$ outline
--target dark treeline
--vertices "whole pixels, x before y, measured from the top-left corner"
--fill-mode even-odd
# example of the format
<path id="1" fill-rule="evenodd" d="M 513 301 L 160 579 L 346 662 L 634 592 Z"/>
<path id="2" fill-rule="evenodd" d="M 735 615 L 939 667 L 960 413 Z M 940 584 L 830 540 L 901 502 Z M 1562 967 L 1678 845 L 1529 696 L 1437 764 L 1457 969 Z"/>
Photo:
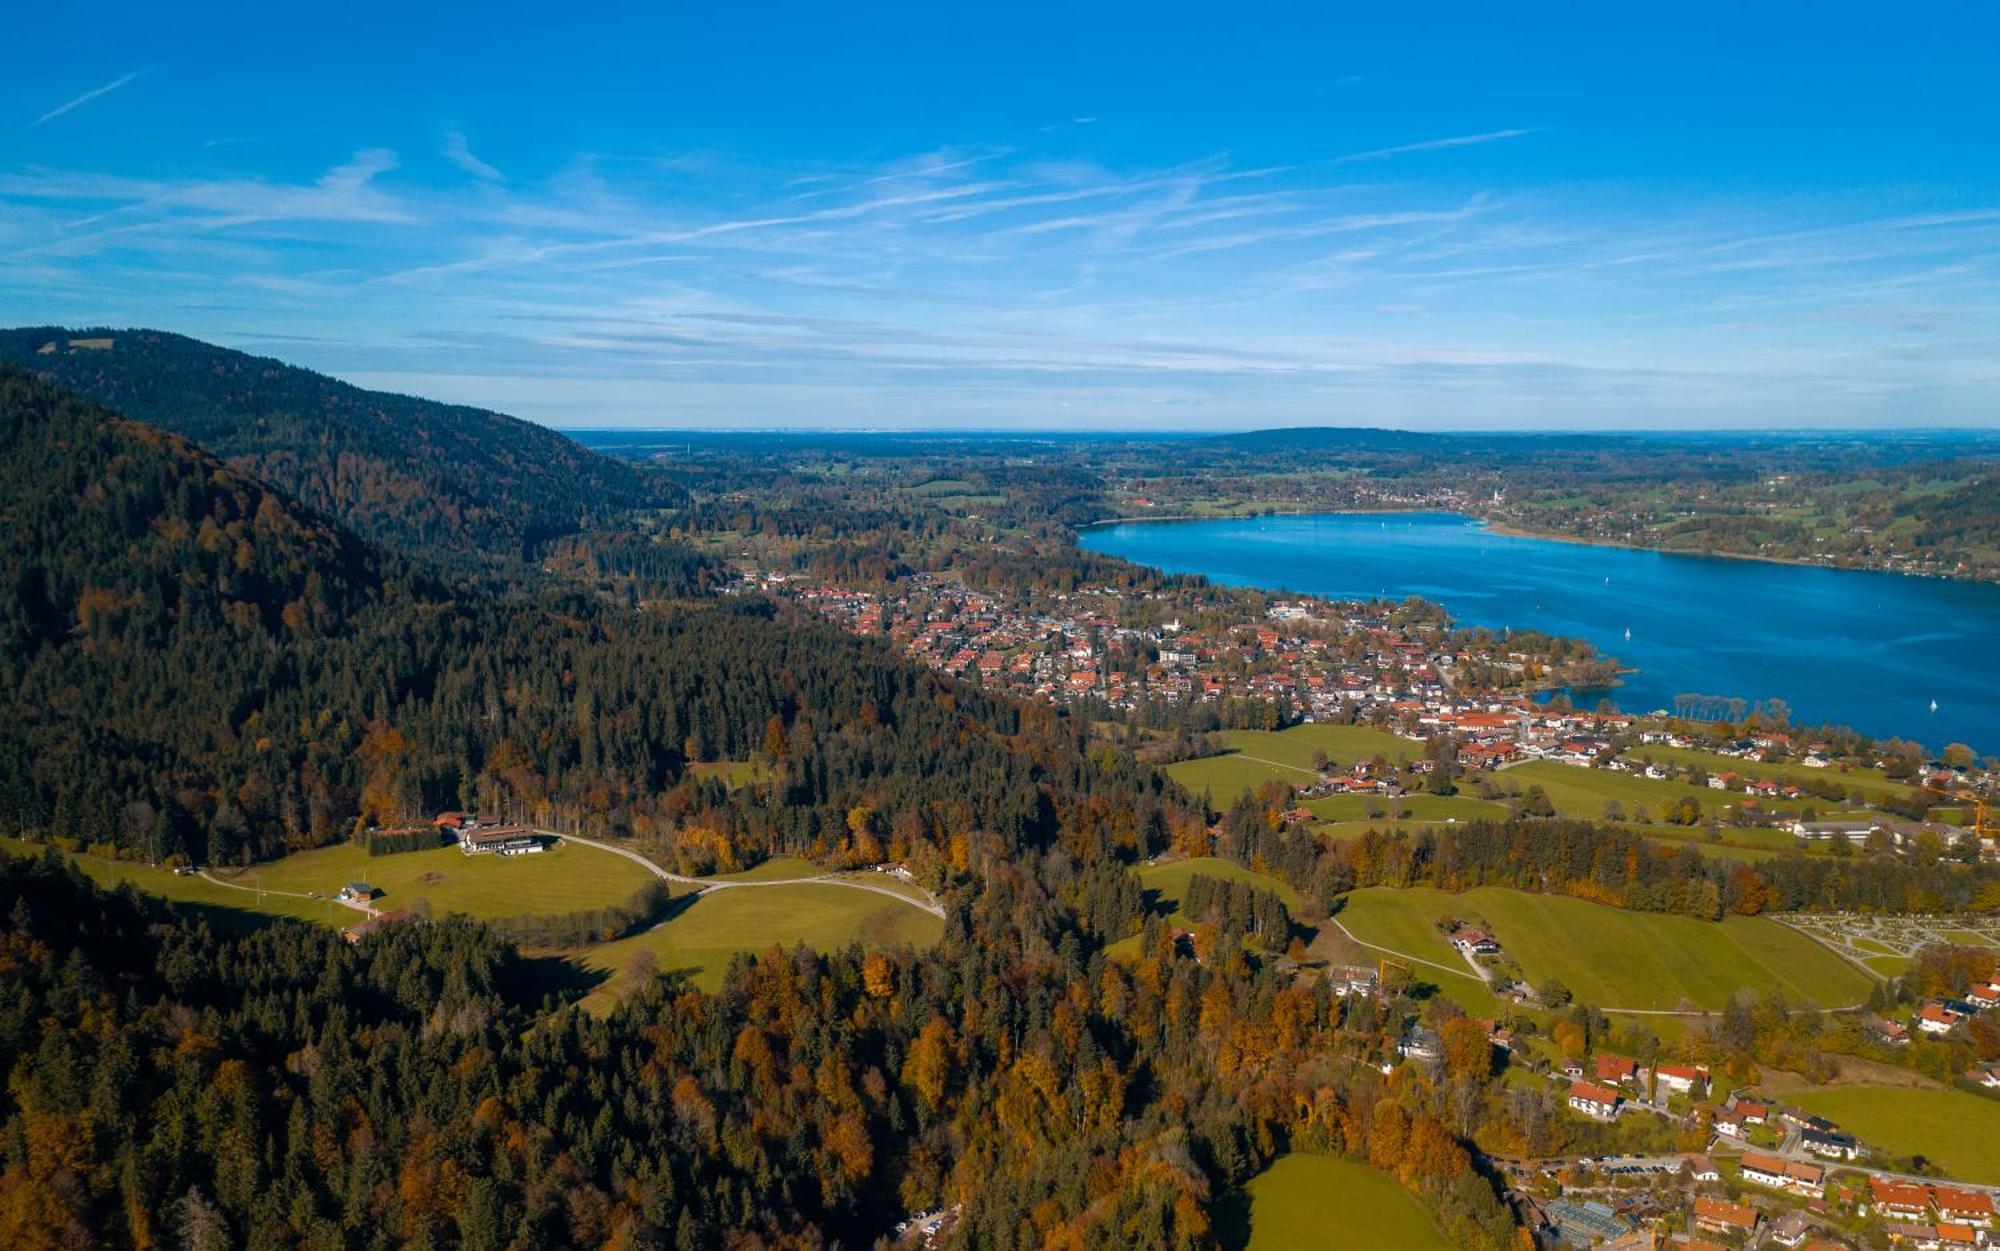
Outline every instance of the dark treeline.
<path id="1" fill-rule="evenodd" d="M 1442 830 L 1374 831 L 1329 845 L 1281 823 L 1291 792 L 1273 786 L 1258 795 L 1244 795 L 1222 818 L 1215 851 L 1287 882 L 1325 909 L 1340 894 L 1357 887 L 1426 885 L 1454 891 L 1487 885 L 1570 895 L 1635 910 L 1677 913 L 1704 918 L 1800 910 L 1931 913 L 1990 910 L 2000 905 L 2000 866 L 1900 856 L 1809 857 L 1798 853 L 1751 863 L 1702 856 L 1693 846 L 1666 847 L 1629 831 L 1582 821 L 1528 818 L 1467 822 Z"/>
<path id="2" fill-rule="evenodd" d="M 27 1251 L 94 1245 L 277 1248 L 465 1247 L 798 1248 L 868 1245 L 905 1211 L 963 1205 L 954 1244 L 979 1251 L 1035 1245 L 1169 1250 L 1212 1246 L 1216 1203 L 1278 1154 L 1293 1147 L 1346 1154 L 1388 1169 L 1425 1202 L 1454 1246 L 1511 1246 L 1510 1218 L 1449 1124 L 1497 1098 L 1479 1074 L 1382 1077 L 1367 1063 L 1394 1023 L 1232 957 L 1206 967 L 1160 940 L 1122 963 L 1080 946 L 1075 915 L 1043 882 L 1063 853 L 980 864 L 990 888 L 953 914 L 935 951 L 818 957 L 802 950 L 737 961 L 715 997 L 654 983 L 605 1017 L 536 1007 L 528 967 L 488 928 L 463 920 L 391 927 L 351 947 L 321 928 L 288 921 L 236 936 L 168 917 L 136 893 L 103 894 L 56 858 L 0 860 L 0 1243 Z"/>
<path id="3" fill-rule="evenodd" d="M 413 828 L 384 830 L 380 829 L 369 830 L 362 840 L 368 856 L 382 856 L 434 849 L 442 845 L 448 838 L 443 832 L 428 825 Z"/>
<path id="4" fill-rule="evenodd" d="M 1282 950 L 1290 939 L 1291 918 L 1283 902 L 1276 893 L 1245 882 L 1237 882 L 1196 874 L 1189 877 L 1181 902 L 1181 910 L 1192 918 L 1215 921 L 1225 932 L 1252 937 L 1265 950 Z"/>

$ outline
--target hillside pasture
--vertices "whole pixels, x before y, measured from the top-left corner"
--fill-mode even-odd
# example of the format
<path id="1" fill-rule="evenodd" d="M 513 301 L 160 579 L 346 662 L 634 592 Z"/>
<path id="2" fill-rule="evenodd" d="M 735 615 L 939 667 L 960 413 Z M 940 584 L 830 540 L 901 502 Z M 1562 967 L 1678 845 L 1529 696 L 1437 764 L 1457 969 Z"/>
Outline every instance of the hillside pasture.
<path id="1" fill-rule="evenodd" d="M 1940 1087 L 1920 1089 L 1881 1085 L 1845 1085 L 1825 1087 L 1803 1087 L 1787 1091 L 1786 1097 L 1812 1113 L 1830 1119 L 1866 1144 L 1900 1157 L 1922 1155 L 1937 1163 L 1951 1179 L 1985 1185 L 2000 1185 L 2000 1102 L 1961 1090 Z"/>
<path id="2" fill-rule="evenodd" d="M 1372 819 L 1380 823 L 1427 823 L 1507 818 L 1509 812 L 1504 805 L 1466 795 L 1439 796 L 1427 794 L 1415 794 L 1398 797 L 1359 795 L 1339 795 L 1308 801 L 1302 805 L 1322 821 L 1333 822 L 1367 821 L 1371 813 L 1380 812 L 1385 816 Z"/>
<path id="3" fill-rule="evenodd" d="M 258 895 L 209 882 L 198 876 L 179 876 L 169 869 L 88 854 L 58 852 L 97 884 L 110 890 L 127 883 L 144 892 L 172 903 L 197 909 L 214 920 L 235 927 L 262 924 L 268 919 L 282 917 L 324 923 L 348 924 L 359 916 L 356 912 L 336 904 L 275 894 Z M 11 837 L 0 837 L 0 849 L 12 855 L 40 857 L 50 848 Z"/>
<path id="4" fill-rule="evenodd" d="M 1915 792 L 1909 784 L 1896 781 L 1879 769 L 1854 767 L 1809 768 L 1797 763 L 1767 763 L 1755 760 L 1746 760 L 1692 748 L 1678 748 L 1660 745 L 1641 745 L 1625 753 L 1629 759 L 1650 760 L 1661 765 L 1693 766 L 1712 774 L 1732 771 L 1744 777 L 1776 781 L 1789 779 L 1803 784 L 1808 781 L 1834 782 L 1843 787 L 1851 796 L 1876 802 L 1885 797 L 1904 798 Z M 1805 800 L 1825 807 L 1825 801 Z"/>
<path id="5" fill-rule="evenodd" d="M 643 867 L 611 853 L 566 841 L 541 854 L 528 856 L 464 855 L 455 846 L 383 856 L 368 856 L 362 846 L 347 844 L 302 852 L 244 870 L 217 870 L 215 876 L 236 885 L 302 894 L 312 890 L 329 897 L 349 882 L 363 881 L 379 889 L 374 905 L 382 910 L 404 908 L 425 899 L 436 916 L 454 912 L 486 920 L 514 916 L 553 916 L 623 903 L 652 877 Z"/>
<path id="6" fill-rule="evenodd" d="M 763 889 L 731 889 L 702 894 L 669 919 L 644 933 L 587 949 L 576 958 L 586 968 L 610 975 L 611 980 L 591 995 L 592 1007 L 606 1007 L 630 982 L 638 953 L 650 953 L 654 968 L 661 974 L 683 974 L 703 990 L 717 990 L 730 959 L 740 952 L 761 953 L 775 947 L 789 949 L 800 943 L 824 954 L 858 944 L 871 949 L 900 946 L 927 947 L 943 936 L 943 920 L 891 898 L 829 884 L 805 884 Z"/>
<path id="7" fill-rule="evenodd" d="M 1229 1251 L 1291 1251 L 1310 1247 L 1397 1248 L 1401 1251 L 1444 1251 L 1449 1245 L 1440 1235 L 1423 1205 L 1390 1176 L 1355 1162 L 1323 1156 L 1294 1154 L 1280 1157 L 1242 1189 L 1224 1198 L 1215 1224 L 1219 1244 Z"/>
<path id="8" fill-rule="evenodd" d="M 1230 749 L 1225 753 L 1165 766 L 1169 775 L 1191 793 L 1206 796 L 1217 806 L 1228 805 L 1244 792 L 1273 780 L 1304 787 L 1318 778 L 1313 766 L 1315 754 L 1323 749 L 1330 761 L 1346 766 L 1378 756 L 1397 762 L 1412 760 L 1422 753 L 1422 743 L 1368 727 L 1311 723 L 1280 731 L 1232 730 L 1218 736 Z"/>
<path id="9" fill-rule="evenodd" d="M 1137 873 L 1142 886 L 1150 893 L 1156 893 L 1157 903 L 1170 911 L 1174 919 L 1182 924 L 1192 924 L 1192 919 L 1184 917 L 1179 910 L 1179 905 L 1186 892 L 1189 879 L 1195 876 L 1242 883 L 1277 894 L 1294 914 L 1300 909 L 1302 901 L 1295 890 L 1280 880 L 1219 857 L 1200 857 L 1140 867 Z"/>
<path id="10" fill-rule="evenodd" d="M 1864 999 L 1871 986 L 1868 976 L 1803 935 L 1762 917 L 1729 917 L 1717 923 L 1680 916 L 1629 911 L 1564 896 L 1539 895 L 1484 886 L 1458 895 L 1425 888 L 1401 890 L 1371 888 L 1351 893 L 1337 917 L 1356 939 L 1451 967 L 1463 962 L 1435 926 L 1439 918 L 1476 919 L 1498 939 L 1505 953 L 1533 984 L 1555 977 L 1567 985 L 1579 1001 L 1604 1008 L 1670 1012 L 1686 1004 L 1718 1010 L 1735 991 L 1777 989 L 1796 1000 L 1810 1000 L 1826 1007 L 1846 1006 Z"/>
<path id="11" fill-rule="evenodd" d="M 1632 821 L 1642 807 L 1653 818 L 1684 799 L 1693 799 L 1704 814 L 1718 813 L 1746 797 L 1704 787 L 1539 759 L 1499 771 L 1495 776 L 1508 790 L 1523 793 L 1532 785 L 1541 786 L 1560 815 L 1601 821 L 1608 802 L 1616 801 Z"/>

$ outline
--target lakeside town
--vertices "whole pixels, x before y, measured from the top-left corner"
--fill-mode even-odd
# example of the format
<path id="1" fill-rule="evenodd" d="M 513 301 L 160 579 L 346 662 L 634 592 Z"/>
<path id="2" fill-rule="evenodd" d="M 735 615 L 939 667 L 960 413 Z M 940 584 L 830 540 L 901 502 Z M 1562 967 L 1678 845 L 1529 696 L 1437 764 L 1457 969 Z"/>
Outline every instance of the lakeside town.
<path id="1" fill-rule="evenodd" d="M 1996 773 L 1959 744 L 1928 756 L 1903 743 L 1888 751 L 1849 734 L 1841 744 L 1782 723 L 1749 728 L 1724 701 L 1692 696 L 1683 711 L 1623 712 L 1605 702 L 1587 711 L 1548 696 L 1561 682 L 1563 660 L 1495 636 L 1454 634 L 1440 618 L 1399 619 L 1393 606 L 1295 598 L 1272 600 L 1260 618 L 1209 613 L 1196 625 L 1171 593 L 1101 588 L 1005 596 L 975 590 L 949 575 L 916 574 L 883 591 L 804 582 L 782 574 L 750 573 L 736 587 L 791 599 L 856 634 L 883 638 L 903 653 L 943 673 L 1029 699 L 1096 706 L 1140 723 L 1170 724 L 1187 709 L 1207 709 L 1215 726 L 1272 729 L 1295 723 L 1355 724 L 1387 731 L 1428 746 L 1424 756 L 1396 769 L 1383 760 L 1328 761 L 1311 777 L 1291 778 L 1303 800 L 1346 794 L 1394 798 L 1422 787 L 1433 770 L 1470 778 L 1538 760 L 1722 792 L 1730 825 L 1780 830 L 1807 846 L 2000 856 L 2000 844 L 1978 814 Z M 1610 809 L 1589 816 L 1696 824 L 1703 810 L 1684 797 L 1658 814 Z M 1848 783 L 1857 767 L 1884 783 L 1866 793 Z M 1606 662 L 1587 656 L 1578 663 L 1598 673 Z M 1905 789 L 1917 799 L 1896 804 L 1893 791 Z M 1938 808 L 1961 819 L 1933 819 Z"/>

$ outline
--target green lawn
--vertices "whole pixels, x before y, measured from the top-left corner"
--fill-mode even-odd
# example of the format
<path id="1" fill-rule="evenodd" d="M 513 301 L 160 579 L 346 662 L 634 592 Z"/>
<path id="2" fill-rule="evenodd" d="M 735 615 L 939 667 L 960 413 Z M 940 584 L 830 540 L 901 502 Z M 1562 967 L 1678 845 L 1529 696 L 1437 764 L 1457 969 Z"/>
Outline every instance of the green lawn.
<path id="1" fill-rule="evenodd" d="M 1672 1010 L 1686 1001 L 1705 1009 L 1719 1008 L 1737 989 L 1778 987 L 1793 998 L 1809 998 L 1824 1006 L 1843 1006 L 1865 998 L 1871 984 L 1866 975 L 1801 934 L 1761 918 L 1730 917 L 1714 923 L 1677 916 L 1627 911 L 1563 896 L 1545 896 L 1485 886 L 1457 895 L 1429 889 L 1396 890 L 1373 888 L 1352 893 L 1337 917 L 1357 939 L 1456 968 L 1464 962 L 1433 924 L 1439 917 L 1479 918 L 1532 983 L 1558 977 L 1581 1002 L 1604 1008 Z"/>
<path id="2" fill-rule="evenodd" d="M 564 843 L 540 855 L 513 857 L 464 855 L 454 845 L 426 851 L 371 857 L 359 846 L 348 844 L 298 853 L 227 878 L 232 882 L 274 890 L 331 894 L 350 881 L 363 880 L 380 890 L 374 906 L 385 909 L 406 908 L 419 899 L 427 900 L 435 914 L 460 913 L 484 919 L 521 915 L 560 915 L 625 902 L 651 877 L 644 868 L 622 857 L 578 844 Z"/>
<path id="3" fill-rule="evenodd" d="M 1400 1251 L 1444 1251 L 1450 1245 L 1440 1236 L 1424 1206 L 1391 1177 L 1355 1162 L 1320 1156 L 1297 1154 L 1282 1156 L 1241 1191 L 1228 1197 L 1218 1215 L 1216 1231 L 1220 1244 L 1231 1251 L 1299 1251 L 1306 1248 L 1396 1249 Z"/>
<path id="4" fill-rule="evenodd" d="M 1324 750 L 1331 761 L 1346 765 L 1380 756 L 1402 762 L 1420 756 L 1424 745 L 1414 740 L 1366 727 L 1314 723 L 1279 731 L 1234 730 L 1219 735 L 1229 745 L 1230 753 L 1166 766 L 1168 774 L 1193 794 L 1207 794 L 1215 804 L 1228 804 L 1243 792 L 1275 779 L 1298 786 L 1317 778 L 1312 766 L 1316 751 Z"/>
<path id="5" fill-rule="evenodd" d="M 1828 1118 L 1866 1143 L 1899 1156 L 1923 1155 L 1938 1163 L 1952 1179 L 1984 1185 L 2000 1185 L 2000 1101 L 1958 1090 L 1859 1085 L 1801 1089 L 1786 1096 L 1810 1112 Z"/>
<path id="6" fill-rule="evenodd" d="M 800 942 L 825 953 L 859 942 L 866 947 L 928 946 L 942 937 L 943 921 L 918 909 L 876 894 L 825 884 L 809 884 L 771 888 L 722 890 L 699 897 L 670 920 L 645 933 L 587 949 L 577 957 L 584 966 L 610 974 L 613 979 L 591 997 L 601 1006 L 620 990 L 636 952 L 651 951 L 661 973 L 687 972 L 698 987 L 715 990 L 731 957 L 738 952 L 763 952 L 775 945 L 788 949 Z"/>

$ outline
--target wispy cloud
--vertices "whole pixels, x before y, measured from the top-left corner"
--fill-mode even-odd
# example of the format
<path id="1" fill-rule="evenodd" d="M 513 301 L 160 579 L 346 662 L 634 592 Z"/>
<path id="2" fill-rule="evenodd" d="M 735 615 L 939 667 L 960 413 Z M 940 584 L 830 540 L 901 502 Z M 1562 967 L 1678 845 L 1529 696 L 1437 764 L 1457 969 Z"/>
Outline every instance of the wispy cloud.
<path id="1" fill-rule="evenodd" d="M 1536 128 L 1512 128 L 1495 131 L 1434 139 L 1352 153 L 1335 158 L 1335 163 L 1349 163 L 1379 160 L 1401 155 L 1481 145 L 1521 137 L 1538 132 Z"/>
<path id="2" fill-rule="evenodd" d="M 499 170 L 477 156 L 470 150 L 466 136 L 458 128 L 452 128 L 446 134 L 442 155 L 457 168 L 482 180 L 492 182 L 505 181 Z"/>
<path id="3" fill-rule="evenodd" d="M 297 336 L 302 362 L 561 421 L 934 422 L 1153 422 L 1161 408 L 1203 409 L 1227 421 L 1321 420 L 1331 411 L 1388 422 L 1507 420 L 1760 420 L 1878 411 L 1897 396 L 1945 397 L 1964 408 L 1922 411 L 1940 421 L 2000 395 L 1987 349 L 2000 335 L 2000 209 L 1969 202 L 1723 200 L 1637 206 L 1582 189 L 1496 184 L 1492 193 L 1357 175 L 1356 161 L 1512 139 L 1528 129 L 1459 136 L 1283 166 L 1237 164 L 1221 152 L 1141 165 L 997 144 L 962 144 L 865 160 L 758 160 L 740 153 L 577 155 L 551 178 L 499 177 L 453 129 L 442 137 L 444 161 L 400 171 L 395 151 L 366 146 L 317 173 L 280 175 L 248 162 L 277 159 L 274 144 L 242 149 L 243 175 L 168 180 L 0 164 L 0 314 L 187 323 L 189 308 L 232 308 L 226 330 Z"/>
<path id="4" fill-rule="evenodd" d="M 31 128 L 41 126 L 90 102 L 120 89 L 142 76 L 146 71 L 141 70 L 128 73 L 114 80 L 86 92 L 40 115 L 30 124 Z"/>

